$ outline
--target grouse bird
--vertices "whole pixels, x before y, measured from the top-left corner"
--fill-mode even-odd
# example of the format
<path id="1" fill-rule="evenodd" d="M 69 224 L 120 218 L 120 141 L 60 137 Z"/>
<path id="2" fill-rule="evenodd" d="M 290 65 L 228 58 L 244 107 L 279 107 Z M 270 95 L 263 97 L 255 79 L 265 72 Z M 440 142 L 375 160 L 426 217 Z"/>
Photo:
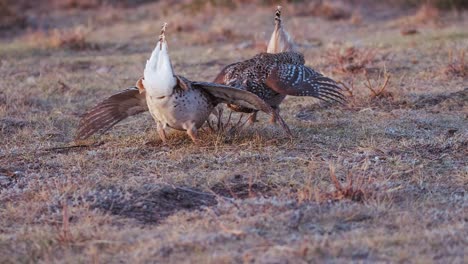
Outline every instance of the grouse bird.
<path id="1" fill-rule="evenodd" d="M 236 88 L 254 93 L 264 100 L 279 113 L 279 106 L 287 95 L 296 96 L 311 96 L 329 102 L 333 101 L 343 103 L 346 101 L 340 90 L 341 89 L 334 80 L 324 76 L 305 65 L 304 56 L 295 50 L 295 46 L 291 39 L 283 27 L 281 21 L 281 10 L 278 6 L 275 17 L 275 28 L 272 35 L 267 49 L 267 53 L 261 53 L 250 59 L 228 65 L 218 74 L 214 81 L 216 83 L 232 86 Z M 228 107 L 237 112 L 253 113 L 250 118 L 250 122 L 255 122 L 257 110 L 234 104 L 228 104 Z"/>
<path id="2" fill-rule="evenodd" d="M 276 117 L 274 110 L 255 94 L 223 85 L 205 82 L 192 82 L 181 76 L 175 75 L 168 52 L 168 48 L 165 36 L 166 24 L 163 25 L 159 40 L 149 59 L 146 64 L 144 71 L 144 77 L 138 80 L 136 87 L 129 88 L 106 99 L 94 107 L 81 118 L 76 139 L 84 139 L 100 131 L 106 131 L 120 121 L 128 117 L 148 110 L 156 121 L 158 133 L 162 141 L 166 142 L 165 128 L 169 127 L 178 130 L 186 131 L 193 141 L 197 143 L 197 129 L 201 127 L 208 118 L 216 105 L 220 103 L 229 103 L 252 109 L 259 110 Z"/>

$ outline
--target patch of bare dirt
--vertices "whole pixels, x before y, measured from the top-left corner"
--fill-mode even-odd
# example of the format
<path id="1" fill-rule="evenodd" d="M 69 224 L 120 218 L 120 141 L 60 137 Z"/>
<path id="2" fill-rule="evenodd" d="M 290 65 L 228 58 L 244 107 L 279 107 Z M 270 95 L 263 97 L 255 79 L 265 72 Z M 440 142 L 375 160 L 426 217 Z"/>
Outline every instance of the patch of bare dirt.
<path id="1" fill-rule="evenodd" d="M 211 190 L 215 193 L 222 196 L 231 198 L 242 199 L 256 197 L 267 197 L 272 196 L 272 193 L 275 188 L 264 183 L 260 182 L 254 182 L 250 179 L 242 175 L 237 174 L 222 182 L 218 182 L 211 187 Z"/>
<path id="2" fill-rule="evenodd" d="M 415 101 L 414 106 L 415 109 L 419 109 L 433 107 L 437 106 L 437 109 L 442 110 L 460 110 L 467 107 L 468 97 L 468 87 L 463 90 L 451 93 L 446 93 L 435 95 L 423 95 Z"/>
<path id="3" fill-rule="evenodd" d="M 89 194 L 85 199 L 92 203 L 92 207 L 118 216 L 132 218 L 146 224 L 155 224 L 159 222 L 170 215 L 182 210 L 198 210 L 206 206 L 212 206 L 217 203 L 215 195 L 190 188 L 165 186 L 159 186 L 149 185 L 144 186 L 140 189 L 123 190 L 117 187 L 105 188 L 96 191 Z"/>
<path id="4" fill-rule="evenodd" d="M 27 121 L 19 119 L 7 117 L 0 119 L 0 131 L 5 134 L 10 134 L 14 133 L 19 130 L 25 127 L 29 124 Z"/>

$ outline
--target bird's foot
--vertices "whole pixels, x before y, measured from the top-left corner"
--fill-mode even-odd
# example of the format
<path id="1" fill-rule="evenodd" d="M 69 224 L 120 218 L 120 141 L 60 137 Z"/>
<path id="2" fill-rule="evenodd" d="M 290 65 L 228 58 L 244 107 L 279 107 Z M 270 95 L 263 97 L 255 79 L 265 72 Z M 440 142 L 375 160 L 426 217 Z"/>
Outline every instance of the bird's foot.
<path id="1" fill-rule="evenodd" d="M 257 120 L 257 112 L 253 112 L 252 115 L 251 113 L 248 119 L 248 123 L 251 125 L 255 123 L 255 122 L 259 122 Z"/>
<path id="2" fill-rule="evenodd" d="M 279 111 L 275 110 L 275 112 L 273 116 L 272 115 L 272 119 L 274 119 L 275 123 L 279 124 L 282 128 L 292 140 L 293 136 L 293 135 L 289 127 L 286 123 L 282 118 L 279 113 Z"/>
<path id="3" fill-rule="evenodd" d="M 195 145 L 199 145 L 203 142 L 199 139 L 198 138 L 198 132 L 194 125 L 192 125 L 187 131 L 187 133 Z"/>

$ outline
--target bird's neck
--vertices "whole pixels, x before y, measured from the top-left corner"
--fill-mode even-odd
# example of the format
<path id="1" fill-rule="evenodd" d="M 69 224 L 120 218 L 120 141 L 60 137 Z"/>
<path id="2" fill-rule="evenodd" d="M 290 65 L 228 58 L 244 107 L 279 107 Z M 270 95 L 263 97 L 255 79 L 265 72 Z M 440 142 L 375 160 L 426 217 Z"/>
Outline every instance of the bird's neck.
<path id="1" fill-rule="evenodd" d="M 150 58 L 147 62 L 144 73 L 144 86 L 148 95 L 157 97 L 168 96 L 172 94 L 173 90 L 177 83 L 168 52 L 167 42 L 163 41 L 159 41 Z"/>

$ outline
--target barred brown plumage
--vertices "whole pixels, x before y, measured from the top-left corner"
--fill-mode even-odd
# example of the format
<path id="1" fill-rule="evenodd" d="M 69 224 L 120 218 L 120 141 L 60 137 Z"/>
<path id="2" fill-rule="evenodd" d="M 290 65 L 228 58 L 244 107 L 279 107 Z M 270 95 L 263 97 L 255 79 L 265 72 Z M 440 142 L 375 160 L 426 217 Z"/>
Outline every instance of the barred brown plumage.
<path id="1" fill-rule="evenodd" d="M 144 92 L 141 95 L 137 87 L 131 87 L 109 97 L 91 109 L 85 114 L 82 117 L 80 121 L 75 139 L 85 139 L 96 133 L 104 133 L 119 122 L 130 116 L 138 114 L 149 110 L 148 109 Z"/>
<path id="2" fill-rule="evenodd" d="M 262 111 L 270 115 L 282 125 L 288 134 L 290 133 L 286 125 L 271 107 L 255 94 L 224 85 L 205 82 L 194 82 L 174 74 L 172 65 L 170 61 L 164 34 L 166 23 L 162 30 L 160 38 L 150 58 L 147 62 L 144 72 L 145 77 L 139 80 L 136 87 L 129 88 L 106 99 L 93 108 L 82 117 L 77 134 L 76 139 L 84 139 L 97 132 L 104 132 L 127 117 L 149 110 L 156 122 L 158 132 L 162 140 L 166 140 L 164 128 L 169 127 L 174 129 L 187 131 L 187 133 L 194 142 L 197 140 L 197 131 L 206 121 L 216 105 L 220 103 L 229 103 Z"/>
<path id="3" fill-rule="evenodd" d="M 225 67 L 217 76 L 213 82 L 232 86 L 236 88 L 254 93 L 264 100 L 277 111 L 279 111 L 279 106 L 287 95 L 298 96 L 311 96 L 329 102 L 345 103 L 346 99 L 340 90 L 342 90 L 335 81 L 330 78 L 326 77 L 310 68 L 305 65 L 304 56 L 295 50 L 295 46 L 291 39 L 282 26 L 280 16 L 280 7 L 278 7 L 275 17 L 275 28 L 271 38 L 267 49 L 268 53 L 261 53 L 250 59 L 232 64 Z M 256 111 L 236 105 L 230 104 L 229 106 L 233 111 L 252 113 L 251 121 L 255 121 L 256 117 Z"/>
<path id="4" fill-rule="evenodd" d="M 302 54 L 292 51 L 275 54 L 261 53 L 251 59 L 229 65 L 222 70 L 215 79 L 214 82 L 231 86 L 254 93 L 267 102 L 274 108 L 279 106 L 280 104 L 287 95 L 298 96 L 311 96 L 329 102 L 333 101 L 341 103 L 346 103 L 345 97 L 341 93 L 340 88 L 335 81 L 323 75 L 304 65 L 304 58 Z M 247 112 L 253 112 L 249 109 L 243 109 L 230 104 L 230 108 L 236 111 Z"/>
<path id="5" fill-rule="evenodd" d="M 140 89 L 132 88 L 123 91 L 105 100 L 92 109 L 82 118 L 76 139 L 86 138 L 97 132 L 107 130 L 126 117 L 150 110 L 156 121 L 161 138 L 165 138 L 162 127 L 168 126 L 178 129 L 186 130 L 193 139 L 196 131 L 204 122 L 215 105 L 221 102 L 227 103 L 230 108 L 235 111 L 253 113 L 250 120 L 256 120 L 256 113 L 260 110 L 272 115 L 272 121 L 279 121 L 283 128 L 290 134 L 289 129 L 279 115 L 279 106 L 287 95 L 315 97 L 328 102 L 345 102 L 345 97 L 341 94 L 340 89 L 336 82 L 306 66 L 304 56 L 296 51 L 296 47 L 282 25 L 280 6 L 275 12 L 275 28 L 271 37 L 266 53 L 261 53 L 248 60 L 228 65 L 218 74 L 213 83 L 198 83 L 189 81 L 183 77 L 174 75 L 167 51 L 167 46 L 160 45 L 156 47 L 145 68 L 145 77 L 139 84 Z M 159 41 L 165 45 L 164 26 Z M 167 115 L 171 116 L 168 120 Z"/>

